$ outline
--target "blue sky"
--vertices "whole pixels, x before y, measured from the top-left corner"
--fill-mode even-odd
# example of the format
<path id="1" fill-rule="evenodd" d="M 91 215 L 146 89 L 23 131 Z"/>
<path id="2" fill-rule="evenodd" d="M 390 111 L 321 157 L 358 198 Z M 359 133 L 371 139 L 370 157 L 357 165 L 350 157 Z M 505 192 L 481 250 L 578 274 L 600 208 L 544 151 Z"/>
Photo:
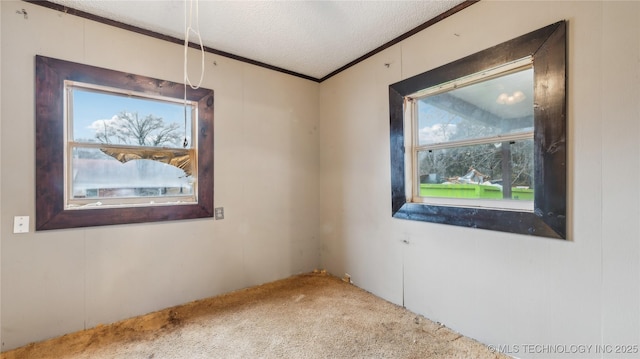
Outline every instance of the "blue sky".
<path id="1" fill-rule="evenodd" d="M 74 88 L 73 95 L 73 101 L 74 139 L 91 139 L 95 138 L 95 130 L 92 129 L 92 125 L 97 121 L 110 120 L 116 115 L 122 112 L 137 112 L 139 117 L 143 118 L 151 114 L 158 117 L 163 117 L 165 124 L 178 123 L 181 132 L 184 132 L 184 109 L 182 104 L 169 103 L 109 94 L 85 90 Z M 187 127 L 187 131 L 190 132 L 190 124 L 188 118 Z M 187 116 L 190 116 L 190 112 L 187 112 Z M 187 138 L 191 137 L 189 132 Z"/>

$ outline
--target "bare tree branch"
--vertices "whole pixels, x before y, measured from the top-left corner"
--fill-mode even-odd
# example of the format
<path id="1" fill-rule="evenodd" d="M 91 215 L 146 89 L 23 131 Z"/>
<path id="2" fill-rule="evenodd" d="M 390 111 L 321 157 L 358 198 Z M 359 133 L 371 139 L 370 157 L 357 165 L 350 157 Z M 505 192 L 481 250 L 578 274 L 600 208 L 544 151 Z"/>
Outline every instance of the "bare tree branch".
<path id="1" fill-rule="evenodd" d="M 162 118 L 150 115 L 140 118 L 137 112 L 131 113 L 123 111 L 112 119 L 103 121 L 103 129 L 96 132 L 95 136 L 97 140 L 103 143 L 114 143 L 112 139 L 116 139 L 115 143 L 127 144 L 135 144 L 141 146 L 153 146 L 158 147 L 166 145 L 175 145 L 179 144 L 182 137 L 177 123 L 166 124 Z"/>

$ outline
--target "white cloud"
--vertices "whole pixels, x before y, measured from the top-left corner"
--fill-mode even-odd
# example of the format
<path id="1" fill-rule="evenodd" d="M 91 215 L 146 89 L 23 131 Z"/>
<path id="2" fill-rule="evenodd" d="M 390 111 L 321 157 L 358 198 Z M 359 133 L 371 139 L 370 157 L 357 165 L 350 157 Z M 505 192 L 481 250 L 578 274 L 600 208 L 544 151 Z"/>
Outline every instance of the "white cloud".
<path id="1" fill-rule="evenodd" d="M 91 123 L 87 128 L 91 130 L 95 133 L 102 132 L 104 132 L 105 128 L 119 127 L 119 122 L 121 121 L 117 115 L 115 115 L 110 119 L 103 119 L 97 120 Z"/>

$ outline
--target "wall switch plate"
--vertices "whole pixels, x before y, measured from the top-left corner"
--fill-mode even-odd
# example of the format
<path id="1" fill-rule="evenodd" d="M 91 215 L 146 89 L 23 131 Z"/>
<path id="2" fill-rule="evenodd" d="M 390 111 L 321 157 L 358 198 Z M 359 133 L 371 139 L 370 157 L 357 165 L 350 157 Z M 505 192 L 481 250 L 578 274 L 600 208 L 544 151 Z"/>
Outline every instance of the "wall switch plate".
<path id="1" fill-rule="evenodd" d="M 29 231 L 29 216 L 15 216 L 14 219 L 14 229 L 13 233 L 28 233 Z"/>
<path id="2" fill-rule="evenodd" d="M 224 208 L 222 207 L 216 207 L 218 208 L 214 208 L 214 216 L 216 220 L 220 220 L 224 219 Z"/>

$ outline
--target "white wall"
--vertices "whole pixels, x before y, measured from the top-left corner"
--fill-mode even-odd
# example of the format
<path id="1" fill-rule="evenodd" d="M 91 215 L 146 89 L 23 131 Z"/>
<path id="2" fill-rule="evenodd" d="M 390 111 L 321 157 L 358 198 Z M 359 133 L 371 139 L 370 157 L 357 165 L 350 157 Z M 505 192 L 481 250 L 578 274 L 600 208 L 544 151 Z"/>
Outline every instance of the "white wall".
<path id="1" fill-rule="evenodd" d="M 640 191 L 636 183 L 640 174 L 640 126 L 640 2 L 582 1 L 490 1 L 482 1 L 320 84 L 320 203 L 321 263 L 332 273 L 340 276 L 347 272 L 358 286 L 488 344 L 501 345 L 517 357 L 613 357 L 612 353 L 596 353 L 595 345 L 640 345 Z M 569 242 L 437 224 L 391 219 L 390 185 L 388 85 L 563 19 L 568 20 L 568 132 Z M 525 349 L 524 344 L 540 344 L 558 350 L 577 350 L 568 345 L 585 345 L 585 353 L 540 354 L 541 347 Z"/>
<path id="2" fill-rule="evenodd" d="M 182 80 L 182 47 L 22 2 L 2 1 L 1 36 L 1 165 L 0 237 L 1 243 L 1 335 L 3 351 L 32 342 L 202 298 L 312 270 L 319 266 L 318 209 L 318 98 L 319 84 L 213 55 L 207 54 L 204 87 L 215 89 L 215 206 L 225 206 L 225 220 L 209 219 L 33 232 L 35 210 L 34 105 L 34 56 L 38 54 L 178 82 Z M 18 235 L 12 234 L 12 222 L 15 215 L 31 215 L 31 233 Z M 23 8 L 28 11 L 28 20 L 15 12 Z M 189 72 L 197 75 L 199 61 Z M 192 49 L 191 59 L 200 55 Z"/>

